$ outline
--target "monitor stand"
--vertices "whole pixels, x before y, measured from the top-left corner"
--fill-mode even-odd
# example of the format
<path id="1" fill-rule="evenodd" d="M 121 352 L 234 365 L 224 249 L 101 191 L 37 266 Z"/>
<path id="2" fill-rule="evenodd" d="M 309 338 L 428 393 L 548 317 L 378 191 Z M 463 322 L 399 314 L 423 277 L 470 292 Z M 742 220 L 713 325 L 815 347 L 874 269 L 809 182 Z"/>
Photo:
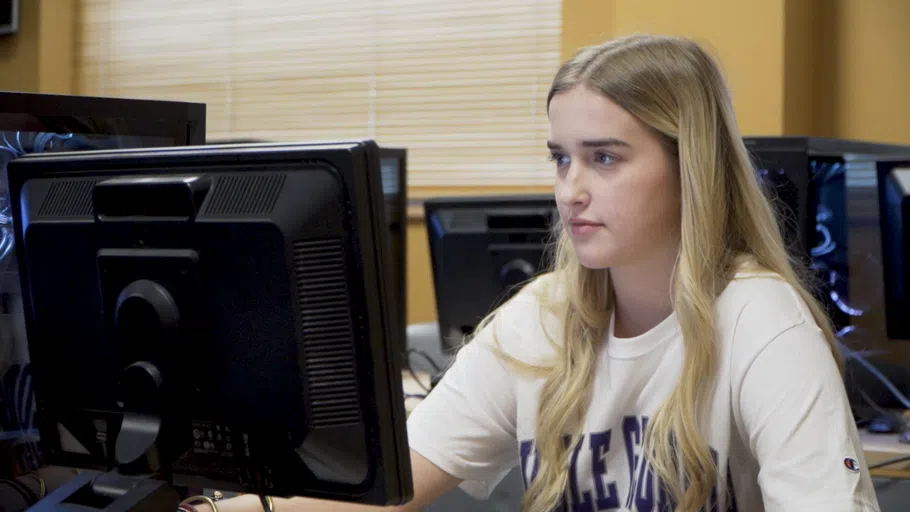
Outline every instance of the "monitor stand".
<path id="1" fill-rule="evenodd" d="M 145 361 L 139 361 L 128 366 L 121 381 L 125 410 L 115 446 L 115 461 L 118 469 L 110 472 L 85 471 L 29 509 L 35 512 L 68 511 L 141 512 L 176 511 L 181 500 L 179 492 L 169 484 L 165 467 L 168 453 L 172 452 L 174 433 L 173 415 L 165 412 L 161 392 L 163 380 L 157 366 Z"/>
<path id="2" fill-rule="evenodd" d="M 166 482 L 150 478 L 122 475 L 116 472 L 107 472 L 83 471 L 72 480 L 62 486 L 29 509 L 32 512 L 87 512 L 91 511 L 116 512 L 143 512 L 176 511 L 181 500 L 180 495 L 177 490 Z"/>

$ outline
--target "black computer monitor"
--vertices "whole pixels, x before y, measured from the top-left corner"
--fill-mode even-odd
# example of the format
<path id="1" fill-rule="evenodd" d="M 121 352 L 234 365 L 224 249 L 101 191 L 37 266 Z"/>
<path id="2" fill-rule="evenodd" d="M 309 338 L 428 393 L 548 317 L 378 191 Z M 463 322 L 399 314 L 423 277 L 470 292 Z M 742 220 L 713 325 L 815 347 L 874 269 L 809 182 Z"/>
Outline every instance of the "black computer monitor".
<path id="1" fill-rule="evenodd" d="M 388 240 L 390 253 L 389 264 L 387 268 L 392 301 L 388 304 L 397 325 L 393 327 L 392 343 L 397 345 L 397 350 L 402 353 L 403 357 L 407 357 L 407 342 L 406 338 L 407 324 L 407 268 L 406 264 L 407 252 L 406 242 L 407 224 L 407 150 L 403 148 L 381 147 L 379 147 L 383 194 L 385 198 L 385 215 L 389 230 Z M 269 141 L 251 138 L 229 138 L 207 141 L 207 145 L 226 145 L 246 143 L 264 143 Z"/>
<path id="2" fill-rule="evenodd" d="M 374 504 L 400 503 L 412 497 L 400 361 L 390 342 L 394 320 L 387 309 L 389 290 L 384 271 L 386 234 L 378 147 L 368 142 L 218 146 L 33 155 L 12 162 L 9 169 L 17 243 L 41 439 L 48 463 L 108 472 L 102 486 L 85 476 L 58 490 L 41 503 L 83 500 L 99 508 L 107 503 L 104 489 L 126 487 L 120 480 L 147 473 L 175 487 L 209 488 L 278 496 L 306 496 Z M 157 495 L 155 506 L 175 506 L 172 498 Z"/>
<path id="3" fill-rule="evenodd" d="M 397 350 L 406 357 L 407 349 L 406 331 L 407 327 L 407 248 L 406 244 L 407 226 L 407 151 L 403 148 L 380 147 L 380 164 L 382 172 L 382 186 L 385 199 L 385 213 L 389 228 L 389 239 L 390 258 L 388 267 L 392 300 L 390 306 L 396 325 L 392 342 L 397 344 Z"/>
<path id="4" fill-rule="evenodd" d="M 465 335 L 471 334 L 479 321 L 531 279 L 547 268 L 549 262 L 547 257 L 553 224 L 559 220 L 553 195 L 512 195 L 505 196 L 442 197 L 427 199 L 424 204 L 434 280 L 438 320 L 444 349 L 450 349 L 461 343 Z"/>
<path id="5" fill-rule="evenodd" d="M 910 339 L 910 318 L 907 313 L 910 309 L 910 233 L 910 161 L 878 163 L 877 173 L 879 200 L 879 213 L 881 233 L 881 250 L 885 297 L 885 322 L 887 337 L 893 339 Z"/>

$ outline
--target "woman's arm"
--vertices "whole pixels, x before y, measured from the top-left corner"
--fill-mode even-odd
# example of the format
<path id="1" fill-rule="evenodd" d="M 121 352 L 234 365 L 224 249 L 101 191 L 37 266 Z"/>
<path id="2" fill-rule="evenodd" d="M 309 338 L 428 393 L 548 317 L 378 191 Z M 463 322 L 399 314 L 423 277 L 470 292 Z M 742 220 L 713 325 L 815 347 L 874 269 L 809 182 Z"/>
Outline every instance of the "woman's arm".
<path id="1" fill-rule="evenodd" d="M 786 329 L 761 348 L 746 369 L 739 386 L 734 383 L 733 392 L 737 392 L 745 439 L 760 468 L 758 480 L 766 510 L 770 512 L 815 510 L 872 512 L 879 510 L 874 488 L 868 471 L 865 467 L 863 451 L 843 382 L 828 344 L 820 330 L 813 323 L 803 322 Z"/>
<path id="2" fill-rule="evenodd" d="M 517 405 L 513 372 L 494 347 L 501 340 L 514 354 L 534 358 L 534 347 L 547 346 L 548 342 L 540 327 L 538 304 L 532 291 L 523 290 L 496 314 L 496 318 L 476 335 L 472 341 L 462 348 L 440 382 L 408 417 L 407 427 L 415 498 L 408 504 L 387 509 L 407 512 L 420 510 L 463 482 L 462 490 L 477 498 L 484 498 L 509 470 L 518 464 L 518 448 L 516 438 Z M 294 499 L 275 501 L 278 512 L 347 511 L 351 512 L 381 510 L 377 508 L 339 502 Z M 224 512 L 259 512 L 263 509 L 257 496 L 247 496 L 219 502 L 218 509 Z"/>
<path id="3" fill-rule="evenodd" d="M 427 506 L 457 486 L 461 481 L 448 474 L 412 450 L 410 454 L 411 460 L 414 490 L 414 499 L 407 504 L 394 507 L 376 507 L 332 501 L 328 501 L 300 498 L 274 500 L 276 512 L 329 512 L 366 512 L 384 510 L 398 512 L 406 512 L 417 511 Z M 219 512 L 263 512 L 258 496 L 246 495 L 217 502 Z M 211 512 L 210 507 L 196 505 L 195 508 L 201 512 Z"/>

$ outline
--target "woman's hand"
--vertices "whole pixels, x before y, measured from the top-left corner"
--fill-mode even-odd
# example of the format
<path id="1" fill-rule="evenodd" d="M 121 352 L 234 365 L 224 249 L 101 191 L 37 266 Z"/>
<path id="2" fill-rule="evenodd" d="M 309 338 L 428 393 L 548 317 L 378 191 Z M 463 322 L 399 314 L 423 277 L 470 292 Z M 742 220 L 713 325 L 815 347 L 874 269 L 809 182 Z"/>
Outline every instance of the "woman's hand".
<path id="1" fill-rule="evenodd" d="M 414 490 L 414 499 L 406 504 L 395 507 L 377 507 L 337 501 L 329 501 L 300 498 L 287 499 L 273 498 L 275 512 L 369 512 L 413 512 L 427 506 L 458 485 L 460 480 L 443 471 L 412 449 L 410 453 Z M 263 507 L 258 496 L 252 495 L 244 495 L 234 498 L 218 501 L 216 505 L 218 512 L 263 512 Z M 197 512 L 214 512 L 207 503 L 192 506 Z"/>

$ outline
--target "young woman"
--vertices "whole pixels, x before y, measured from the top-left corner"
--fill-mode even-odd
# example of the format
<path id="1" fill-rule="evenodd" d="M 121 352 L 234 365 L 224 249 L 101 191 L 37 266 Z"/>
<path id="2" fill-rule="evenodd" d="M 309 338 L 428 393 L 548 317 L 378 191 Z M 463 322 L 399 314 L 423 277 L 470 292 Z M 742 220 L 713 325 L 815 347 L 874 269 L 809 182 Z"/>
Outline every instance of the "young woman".
<path id="1" fill-rule="evenodd" d="M 772 208 L 765 198 L 738 131 L 729 92 L 715 61 L 695 43 L 679 37 L 631 36 L 582 50 L 559 70 L 547 99 L 551 131 L 548 145 L 555 163 L 555 192 L 562 221 L 554 269 L 531 283 L 484 323 L 439 384 L 408 419 L 416 498 L 400 510 L 418 510 L 457 485 L 483 498 L 507 471 L 519 465 L 528 487 L 522 507 L 528 512 L 618 510 L 655 511 L 737 510 L 742 511 L 878 511 L 878 506 L 842 381 L 835 341 L 828 320 L 789 260 Z M 335 503 L 276 501 L 280 512 L 360 509 Z M 258 500 L 244 497 L 220 503 L 220 510 L 260 510 Z"/>

